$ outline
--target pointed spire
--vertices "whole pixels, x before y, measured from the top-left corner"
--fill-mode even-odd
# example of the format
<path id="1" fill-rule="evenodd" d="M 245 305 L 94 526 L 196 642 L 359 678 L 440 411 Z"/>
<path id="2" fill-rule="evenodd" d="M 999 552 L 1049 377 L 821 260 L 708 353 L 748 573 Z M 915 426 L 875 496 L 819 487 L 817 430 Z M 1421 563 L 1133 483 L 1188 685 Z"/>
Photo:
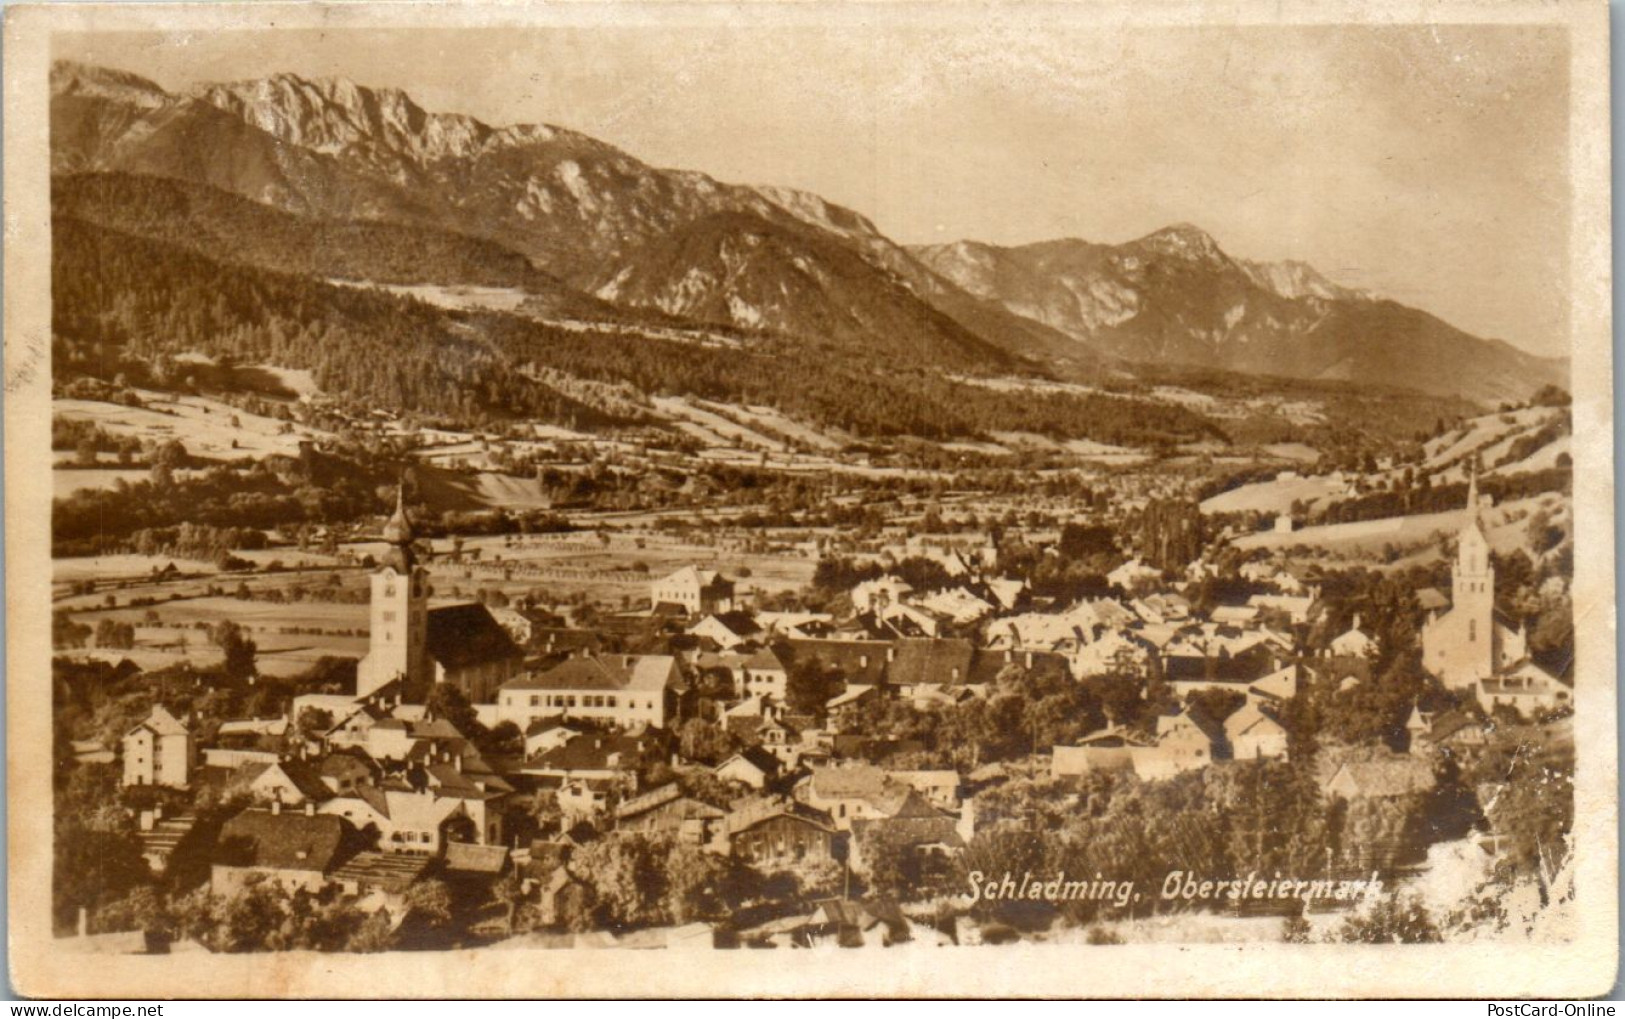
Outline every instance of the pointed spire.
<path id="1" fill-rule="evenodd" d="M 397 546 L 408 546 L 416 539 L 404 504 L 404 482 L 397 488 L 397 505 L 393 514 L 383 529 L 383 536 L 386 541 Z"/>
<path id="2" fill-rule="evenodd" d="M 1480 506 L 1477 484 L 1477 473 L 1476 464 L 1469 467 L 1469 486 L 1467 496 L 1467 509 L 1474 519 L 1478 518 Z"/>

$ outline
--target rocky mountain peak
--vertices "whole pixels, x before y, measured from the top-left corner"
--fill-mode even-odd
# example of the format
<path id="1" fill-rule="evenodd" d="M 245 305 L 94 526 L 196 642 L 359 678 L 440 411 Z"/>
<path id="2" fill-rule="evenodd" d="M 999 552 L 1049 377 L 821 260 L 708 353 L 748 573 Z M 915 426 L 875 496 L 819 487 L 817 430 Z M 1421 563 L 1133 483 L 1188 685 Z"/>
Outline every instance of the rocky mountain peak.
<path id="1" fill-rule="evenodd" d="M 1160 229 L 1135 242 L 1136 246 L 1153 250 L 1163 254 L 1192 261 L 1214 261 L 1227 258 L 1209 233 L 1192 224 L 1181 222 Z"/>
<path id="2" fill-rule="evenodd" d="M 154 82 L 136 75 L 112 69 L 59 60 L 52 63 L 49 78 L 52 96 L 87 96 L 127 103 L 147 108 L 156 108 L 171 101 L 167 93 Z"/>
<path id="3" fill-rule="evenodd" d="M 227 112 L 284 141 L 314 150 L 331 153 L 360 148 L 392 153 L 418 163 L 448 156 L 465 156 L 474 152 L 494 133 L 490 127 L 468 116 L 428 113 L 401 89 L 364 87 L 344 78 L 308 79 L 286 72 L 262 79 L 208 85 L 197 90 L 196 97 Z"/>

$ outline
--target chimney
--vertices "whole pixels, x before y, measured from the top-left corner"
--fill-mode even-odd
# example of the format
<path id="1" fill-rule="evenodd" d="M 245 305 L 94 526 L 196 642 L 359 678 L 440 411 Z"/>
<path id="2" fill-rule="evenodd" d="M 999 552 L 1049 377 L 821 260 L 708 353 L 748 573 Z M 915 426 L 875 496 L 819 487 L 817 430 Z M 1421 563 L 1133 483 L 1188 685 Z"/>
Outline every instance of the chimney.
<path id="1" fill-rule="evenodd" d="M 895 646 L 889 644 L 886 650 L 886 659 L 888 663 L 895 662 Z"/>
<path id="2" fill-rule="evenodd" d="M 307 817 L 315 817 L 316 805 L 314 799 L 307 799 L 304 804 L 304 812 Z"/>
<path id="3" fill-rule="evenodd" d="M 270 808 L 273 816 L 280 815 L 282 810 L 282 803 L 279 794 L 273 801 Z"/>
<path id="4" fill-rule="evenodd" d="M 867 669 L 869 664 L 868 654 L 863 652 L 860 656 L 860 668 Z"/>
<path id="5" fill-rule="evenodd" d="M 1033 654 L 1030 650 L 1025 653 L 1024 660 L 1025 667 L 1030 669 L 1033 665 Z"/>

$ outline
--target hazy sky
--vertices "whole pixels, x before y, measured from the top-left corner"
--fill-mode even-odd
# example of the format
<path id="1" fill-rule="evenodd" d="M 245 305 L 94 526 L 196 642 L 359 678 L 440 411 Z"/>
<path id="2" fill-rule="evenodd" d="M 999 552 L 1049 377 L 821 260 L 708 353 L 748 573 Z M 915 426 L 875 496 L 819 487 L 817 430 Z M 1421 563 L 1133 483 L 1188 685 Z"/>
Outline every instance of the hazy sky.
<path id="1" fill-rule="evenodd" d="M 583 131 L 656 165 L 700 170 L 727 181 L 801 187 L 867 214 L 889 236 L 908 243 L 973 239 L 1013 245 L 1065 236 L 1118 243 L 1178 221 L 1195 222 L 1240 258 L 1307 260 L 1331 278 L 1425 308 L 1472 333 L 1502 338 L 1539 353 L 1567 353 L 1569 288 L 1568 45 L 1562 29 L 1522 27 L 1400 27 L 1109 28 L 1054 24 L 1041 34 L 1015 22 L 939 31 L 849 20 L 838 24 L 489 29 L 57 36 L 55 55 L 132 70 L 172 89 L 283 71 L 403 88 L 430 110 L 468 113 L 494 124 L 540 121 Z"/>

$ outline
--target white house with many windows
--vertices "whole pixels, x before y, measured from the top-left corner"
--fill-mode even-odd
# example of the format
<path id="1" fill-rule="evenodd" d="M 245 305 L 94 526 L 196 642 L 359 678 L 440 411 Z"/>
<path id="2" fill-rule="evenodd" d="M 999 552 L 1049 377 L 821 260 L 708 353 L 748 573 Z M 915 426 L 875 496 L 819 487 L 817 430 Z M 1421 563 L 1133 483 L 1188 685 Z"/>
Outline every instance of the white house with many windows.
<path id="1" fill-rule="evenodd" d="M 148 717 L 129 731 L 122 739 L 123 785 L 157 785 L 183 788 L 188 785 L 196 760 L 196 744 L 190 730 L 161 705 L 156 705 Z"/>
<path id="2" fill-rule="evenodd" d="M 666 655 L 587 655 L 575 656 L 545 671 L 523 675 L 504 684 L 497 694 L 497 721 L 512 721 L 524 730 L 536 719 L 555 717 L 598 719 L 626 726 L 642 723 L 664 728 L 671 709 L 673 693 L 681 681 L 676 658 Z"/>

